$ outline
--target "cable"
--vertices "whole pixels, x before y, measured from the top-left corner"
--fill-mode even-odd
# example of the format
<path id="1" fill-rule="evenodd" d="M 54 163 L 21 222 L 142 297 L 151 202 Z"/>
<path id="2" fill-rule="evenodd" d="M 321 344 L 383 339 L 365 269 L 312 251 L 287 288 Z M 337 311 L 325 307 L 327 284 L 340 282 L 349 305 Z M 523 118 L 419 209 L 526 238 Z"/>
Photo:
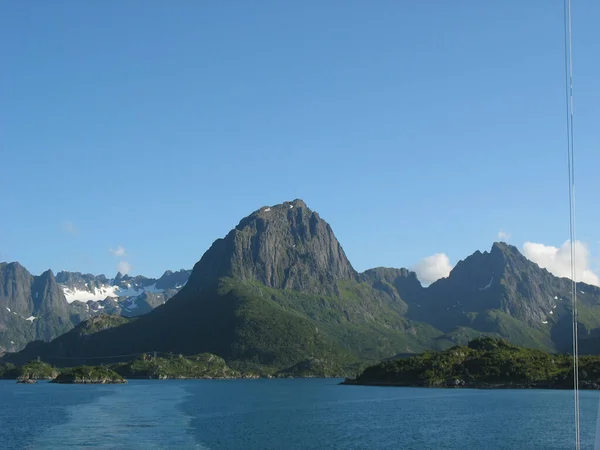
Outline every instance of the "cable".
<path id="1" fill-rule="evenodd" d="M 145 352 L 143 353 L 139 353 L 123 355 L 100 356 L 77 356 L 69 357 L 51 356 L 47 356 L 41 359 L 75 359 L 79 360 L 96 359 L 108 359 L 123 358 L 136 356 L 140 356 L 146 354 L 151 354 L 154 352 Z"/>
<path id="2" fill-rule="evenodd" d="M 579 378 L 578 333 L 577 290 L 576 271 L 575 262 L 576 258 L 575 209 L 575 182 L 574 159 L 574 140 L 573 123 L 574 119 L 573 106 L 573 73 L 572 50 L 572 33 L 571 0 L 563 0 L 564 12 L 565 56 L 565 74 L 567 139 L 569 194 L 569 222 L 571 270 L 571 285 L 573 332 L 573 356 L 574 408 L 576 449 L 580 450 L 580 411 Z"/>

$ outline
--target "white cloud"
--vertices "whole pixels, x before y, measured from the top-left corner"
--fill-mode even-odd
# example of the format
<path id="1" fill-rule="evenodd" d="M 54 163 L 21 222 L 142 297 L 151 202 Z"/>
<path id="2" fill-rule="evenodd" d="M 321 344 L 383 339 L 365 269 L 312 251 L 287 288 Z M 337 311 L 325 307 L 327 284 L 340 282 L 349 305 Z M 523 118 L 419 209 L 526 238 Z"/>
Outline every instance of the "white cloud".
<path id="1" fill-rule="evenodd" d="M 117 265 L 117 271 L 124 275 L 129 273 L 131 270 L 131 264 L 125 261 L 120 261 Z"/>
<path id="2" fill-rule="evenodd" d="M 113 254 L 114 256 L 121 257 L 126 255 L 126 252 L 123 246 L 118 246 L 117 249 L 109 249 L 109 252 Z"/>
<path id="3" fill-rule="evenodd" d="M 73 235 L 77 235 L 77 230 L 73 223 L 70 221 L 68 221 L 64 223 L 64 228 L 68 233 Z"/>
<path id="4" fill-rule="evenodd" d="M 571 278 L 571 264 L 570 241 L 566 241 L 560 248 L 532 242 L 524 242 L 522 250 L 524 255 L 529 259 L 556 276 L 562 277 Z M 590 259 L 589 250 L 584 242 L 575 240 L 575 257 L 576 279 L 578 282 L 582 282 L 593 285 L 600 286 L 600 277 L 590 268 Z"/>
<path id="5" fill-rule="evenodd" d="M 498 233 L 498 239 L 505 242 L 509 240 L 511 238 L 511 234 L 502 230 L 501 229 Z"/>
<path id="6" fill-rule="evenodd" d="M 447 255 L 443 253 L 439 253 L 426 257 L 413 266 L 411 270 L 415 271 L 420 281 L 426 286 L 441 278 L 447 277 L 452 269 L 452 266 Z"/>

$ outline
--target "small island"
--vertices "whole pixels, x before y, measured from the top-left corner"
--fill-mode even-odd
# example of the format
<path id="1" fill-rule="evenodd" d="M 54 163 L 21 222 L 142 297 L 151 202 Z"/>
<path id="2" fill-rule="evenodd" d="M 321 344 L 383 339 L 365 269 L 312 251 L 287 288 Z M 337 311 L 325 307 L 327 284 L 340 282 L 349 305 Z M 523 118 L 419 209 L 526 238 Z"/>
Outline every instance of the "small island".
<path id="1" fill-rule="evenodd" d="M 0 364 L 0 379 L 15 379 L 20 383 L 31 383 L 35 380 L 43 379 L 62 384 L 92 384 L 125 383 L 127 379 L 154 379 L 158 380 L 175 379 L 233 379 L 284 378 L 338 378 L 352 372 L 344 369 L 343 365 L 334 359 L 310 358 L 301 361 L 287 368 L 264 366 L 236 361 L 228 362 L 223 358 L 211 353 L 204 353 L 193 355 L 171 354 L 153 354 L 145 353 L 134 359 L 100 366 L 56 367 L 45 362 L 34 360 L 20 366 L 9 363 Z"/>
<path id="2" fill-rule="evenodd" d="M 127 382 L 123 377 L 114 371 L 104 366 L 81 366 L 68 369 L 63 371 L 55 378 L 51 381 L 52 383 L 69 384 L 122 384 Z"/>
<path id="3" fill-rule="evenodd" d="M 204 353 L 191 356 L 175 355 L 154 357 L 148 354 L 143 355 L 132 361 L 114 364 L 110 366 L 115 372 L 128 379 L 220 379 L 243 378 L 242 374 L 228 366 L 223 358 L 209 353 Z"/>
<path id="4" fill-rule="evenodd" d="M 16 379 L 19 384 L 34 384 L 38 380 L 52 380 L 59 374 L 59 370 L 47 363 L 35 360 L 21 366 L 16 366 L 12 364 L 0 365 L 0 379 Z"/>
<path id="5" fill-rule="evenodd" d="M 554 354 L 538 350 L 515 346 L 502 339 L 483 337 L 471 341 L 465 346 L 455 346 L 443 351 L 429 351 L 422 354 L 404 358 L 385 361 L 366 369 L 354 379 L 347 378 L 340 384 L 349 385 L 422 387 L 451 388 L 506 388 L 573 389 L 573 356 L 566 354 Z M 579 388 L 584 389 L 600 389 L 600 356 L 586 356 L 579 357 Z"/>

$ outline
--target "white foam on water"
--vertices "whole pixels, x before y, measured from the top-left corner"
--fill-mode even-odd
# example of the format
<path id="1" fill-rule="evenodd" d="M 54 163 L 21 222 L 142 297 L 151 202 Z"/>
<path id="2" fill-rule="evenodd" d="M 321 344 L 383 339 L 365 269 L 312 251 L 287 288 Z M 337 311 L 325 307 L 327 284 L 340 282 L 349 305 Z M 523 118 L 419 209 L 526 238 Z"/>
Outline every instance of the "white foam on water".
<path id="1" fill-rule="evenodd" d="M 97 389 L 106 394 L 89 403 L 75 405 L 65 408 L 69 418 L 67 422 L 49 428 L 35 438 L 31 448 L 36 449 L 67 448 L 122 449 L 208 449 L 197 441 L 192 433 L 191 422 L 192 418 L 181 411 L 179 405 L 184 402 L 189 395 L 182 387 L 154 381 L 138 382 L 126 385 L 99 386 L 83 385 L 57 385 L 52 387 L 58 390 L 64 390 L 64 395 L 75 389 Z"/>

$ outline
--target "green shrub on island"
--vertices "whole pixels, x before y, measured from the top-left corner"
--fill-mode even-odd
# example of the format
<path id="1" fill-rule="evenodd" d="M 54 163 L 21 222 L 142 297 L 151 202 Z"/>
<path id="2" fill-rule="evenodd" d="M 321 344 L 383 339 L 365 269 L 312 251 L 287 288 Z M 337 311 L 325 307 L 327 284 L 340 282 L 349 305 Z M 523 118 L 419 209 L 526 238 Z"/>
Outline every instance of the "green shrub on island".
<path id="1" fill-rule="evenodd" d="M 59 373 L 59 369 L 47 363 L 35 360 L 21 366 L 17 366 L 11 363 L 0 365 L 0 379 L 17 379 L 46 380 L 54 379 Z"/>
<path id="2" fill-rule="evenodd" d="M 188 356 L 177 355 L 164 357 L 153 357 L 149 355 L 145 355 L 130 362 L 117 363 L 110 367 L 122 376 L 129 379 L 174 379 L 197 378 L 238 378 L 242 375 L 237 371 L 228 367 L 224 359 L 209 353 L 203 353 L 198 355 Z"/>
<path id="3" fill-rule="evenodd" d="M 103 366 L 81 366 L 63 370 L 57 377 L 52 380 L 53 383 L 78 384 L 101 384 L 124 383 L 128 382 L 119 374 L 107 367 Z"/>

